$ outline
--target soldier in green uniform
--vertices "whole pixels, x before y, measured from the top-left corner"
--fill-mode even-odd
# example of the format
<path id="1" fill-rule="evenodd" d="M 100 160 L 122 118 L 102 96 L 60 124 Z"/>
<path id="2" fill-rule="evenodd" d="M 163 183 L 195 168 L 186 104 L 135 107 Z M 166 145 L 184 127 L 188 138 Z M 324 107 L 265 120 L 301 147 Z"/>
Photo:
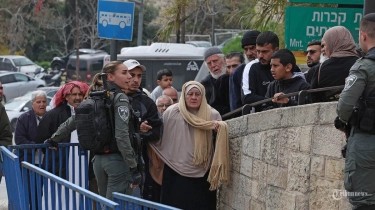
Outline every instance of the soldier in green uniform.
<path id="1" fill-rule="evenodd" d="M 348 137 L 345 165 L 345 169 L 344 182 L 345 188 L 348 192 L 349 201 L 353 205 L 353 209 L 360 210 L 364 210 L 375 209 L 375 115 L 375 13 L 371 13 L 364 16 L 360 24 L 359 44 L 362 50 L 366 55 L 356 61 L 356 63 L 351 67 L 349 76 L 346 81 L 345 87 L 340 96 L 337 108 L 337 112 L 342 126 L 334 125 L 343 131 L 345 126 L 351 125 L 351 131 Z"/>
<path id="2" fill-rule="evenodd" d="M 112 192 L 124 193 L 130 195 L 132 194 L 132 189 L 138 186 L 141 182 L 142 177 L 137 168 L 137 164 L 135 154 L 130 142 L 129 129 L 129 123 L 130 113 L 129 100 L 127 95 L 120 90 L 129 88 L 130 79 L 131 77 L 126 66 L 121 61 L 114 61 L 109 63 L 104 67 L 102 72 L 107 73 L 108 88 L 113 92 L 117 93 L 113 101 L 114 113 L 115 141 L 113 141 L 114 146 L 110 146 L 111 150 L 107 153 L 99 154 L 95 154 L 93 161 L 94 172 L 98 183 L 98 189 L 100 195 L 109 199 L 112 199 Z M 76 129 L 75 119 L 73 115 L 69 119 L 59 126 L 58 130 L 53 135 L 46 143 L 50 143 L 52 146 L 57 147 L 57 142 L 72 131 Z M 103 81 L 99 80 L 100 74 L 99 72 L 94 78 L 92 84 L 89 89 L 88 94 L 92 91 L 103 89 Z"/>

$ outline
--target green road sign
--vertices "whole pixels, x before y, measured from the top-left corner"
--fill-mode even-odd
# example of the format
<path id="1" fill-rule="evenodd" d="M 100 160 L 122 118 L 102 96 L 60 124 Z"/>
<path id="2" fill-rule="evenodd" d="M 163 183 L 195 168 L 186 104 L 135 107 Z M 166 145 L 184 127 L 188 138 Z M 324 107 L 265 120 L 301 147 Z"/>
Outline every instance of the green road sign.
<path id="1" fill-rule="evenodd" d="M 364 0 L 289 0 L 289 2 L 294 3 L 308 3 L 331 4 L 349 4 L 358 5 L 362 5 L 364 4 Z"/>
<path id="2" fill-rule="evenodd" d="M 346 27 L 351 33 L 357 44 L 358 42 L 359 26 L 363 11 L 362 9 L 344 8 L 326 8 L 308 7 L 288 6 L 286 9 L 285 32 L 285 44 L 287 49 L 292 50 L 305 50 L 309 41 L 321 39 L 325 31 L 334 26 L 340 25 Z"/>

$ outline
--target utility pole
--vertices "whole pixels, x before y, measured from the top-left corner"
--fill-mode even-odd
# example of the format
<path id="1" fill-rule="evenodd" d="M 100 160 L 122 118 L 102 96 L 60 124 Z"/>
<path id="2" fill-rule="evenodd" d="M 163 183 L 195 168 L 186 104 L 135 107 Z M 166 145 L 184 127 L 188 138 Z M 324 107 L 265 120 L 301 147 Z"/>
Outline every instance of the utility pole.
<path id="1" fill-rule="evenodd" d="M 140 0 L 140 2 L 136 2 L 140 4 L 139 11 L 138 30 L 137 43 L 138 47 L 139 46 L 143 45 L 142 44 L 143 26 L 143 0 Z"/>
<path id="2" fill-rule="evenodd" d="M 79 69 L 79 15 L 78 0 L 75 0 L 75 7 L 76 29 L 75 39 L 76 57 L 76 75 L 77 75 L 76 79 L 78 80 L 82 79 L 80 78 Z"/>

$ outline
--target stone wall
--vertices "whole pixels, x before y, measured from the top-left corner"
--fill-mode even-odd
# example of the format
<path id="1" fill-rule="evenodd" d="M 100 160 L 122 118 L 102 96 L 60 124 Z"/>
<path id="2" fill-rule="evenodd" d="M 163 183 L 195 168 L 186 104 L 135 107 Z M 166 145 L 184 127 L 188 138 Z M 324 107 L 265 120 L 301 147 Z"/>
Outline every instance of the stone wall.
<path id="1" fill-rule="evenodd" d="M 341 149 L 345 142 L 344 134 L 334 128 L 333 123 L 336 116 L 336 103 L 313 104 L 302 106 L 279 109 L 248 115 L 227 121 L 229 126 L 231 171 L 230 185 L 220 188 L 219 199 L 220 209 L 253 210 L 260 210 L 264 209 L 271 210 L 304 210 L 308 209 L 315 210 L 335 210 L 352 209 L 346 197 L 337 200 L 333 196 L 334 190 L 343 190 L 343 176 L 344 160 L 341 156 Z"/>

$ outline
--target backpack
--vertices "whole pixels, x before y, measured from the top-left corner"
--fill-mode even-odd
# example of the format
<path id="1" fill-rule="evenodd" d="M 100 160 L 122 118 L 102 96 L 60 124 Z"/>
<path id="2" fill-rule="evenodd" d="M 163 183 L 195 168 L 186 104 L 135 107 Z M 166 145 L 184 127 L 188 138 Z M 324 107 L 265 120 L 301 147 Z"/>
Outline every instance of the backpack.
<path id="1" fill-rule="evenodd" d="M 116 93 L 114 94 L 110 93 L 110 97 L 106 98 L 104 95 L 107 91 L 98 91 L 93 93 L 77 107 L 75 111 L 75 119 L 77 131 L 78 139 L 80 145 L 83 150 L 89 150 L 95 153 L 108 153 L 111 143 L 114 138 L 114 129 L 112 129 L 114 124 L 113 117 L 113 100 L 120 96 Z M 110 103 L 106 103 L 106 100 L 110 100 Z"/>

